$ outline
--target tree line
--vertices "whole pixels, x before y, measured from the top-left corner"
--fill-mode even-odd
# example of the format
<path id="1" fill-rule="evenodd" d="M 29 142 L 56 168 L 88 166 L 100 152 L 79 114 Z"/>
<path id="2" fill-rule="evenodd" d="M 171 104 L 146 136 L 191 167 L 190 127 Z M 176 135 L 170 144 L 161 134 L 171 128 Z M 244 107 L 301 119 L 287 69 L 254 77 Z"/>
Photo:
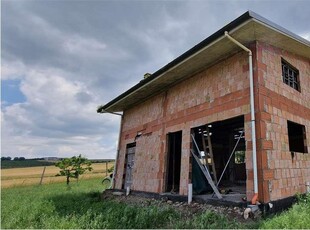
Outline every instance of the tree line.
<path id="1" fill-rule="evenodd" d="M 12 161 L 10 160 L 17 161 L 25 161 L 26 159 L 27 158 L 23 157 L 14 157 L 13 159 L 10 157 L 1 157 L 1 161 Z M 44 158 L 33 158 L 31 159 L 27 159 L 28 160 L 44 160 Z"/>

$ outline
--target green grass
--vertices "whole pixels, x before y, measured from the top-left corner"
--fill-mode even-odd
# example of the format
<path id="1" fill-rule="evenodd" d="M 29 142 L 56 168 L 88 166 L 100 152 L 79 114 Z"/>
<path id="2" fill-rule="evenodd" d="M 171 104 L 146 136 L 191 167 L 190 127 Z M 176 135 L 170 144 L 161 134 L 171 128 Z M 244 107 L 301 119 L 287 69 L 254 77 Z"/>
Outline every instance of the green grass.
<path id="1" fill-rule="evenodd" d="M 36 228 L 40 229 L 47 228 L 72 228 L 76 229 L 97 228 L 159 228 L 164 226 L 175 218 L 179 218 L 179 214 L 173 211 L 172 209 L 153 207 L 138 208 L 132 205 L 127 205 L 120 203 L 109 201 L 104 202 L 99 199 L 100 194 L 103 189 L 101 183 L 100 179 L 83 180 L 78 183 L 72 183 L 71 189 L 67 189 L 65 184 L 53 184 L 42 186 L 32 186 L 11 188 L 2 190 L 1 218 L 2 228 Z"/>
<path id="2" fill-rule="evenodd" d="M 72 184 L 71 189 L 67 189 L 66 184 L 53 184 L 41 186 L 30 186 L 2 189 L 1 220 L 2 228 L 37 228 L 41 229 L 52 228 L 71 228 L 80 229 L 93 228 L 97 229 L 108 228 L 172 228 L 176 227 L 181 228 L 205 228 L 209 227 L 218 228 L 236 228 L 240 226 L 236 223 L 227 221 L 224 216 L 217 215 L 208 212 L 195 218 L 193 222 L 187 220 L 183 220 L 181 214 L 170 207 L 166 207 L 151 206 L 145 207 L 132 205 L 128 205 L 114 201 L 100 201 L 99 196 L 103 189 L 100 179 L 91 179 Z"/>
<path id="3" fill-rule="evenodd" d="M 178 221 L 175 225 L 176 228 L 187 229 L 231 229 L 250 228 L 254 228 L 257 226 L 253 226 L 253 224 L 249 225 L 245 225 L 237 222 L 238 221 L 229 221 L 226 216 L 218 214 L 215 213 L 215 212 L 207 211 L 203 213 L 195 216 L 194 218 L 183 221 Z"/>
<path id="4" fill-rule="evenodd" d="M 258 222 L 242 223 L 236 221 L 230 220 L 225 216 L 209 211 L 184 218 L 181 213 L 167 205 L 159 206 L 151 205 L 147 207 L 140 205 L 126 204 L 115 201 L 101 201 L 99 197 L 103 189 L 100 179 L 89 179 L 87 180 L 82 180 L 78 183 L 72 183 L 70 189 L 63 183 L 52 184 L 41 186 L 27 186 L 2 189 L 1 200 L 1 228 L 6 229 L 30 228 L 41 229 L 100 229 L 109 228 L 113 229 L 134 228 L 195 228 L 199 229 L 204 228 L 219 228 L 223 229 L 232 228 L 293 228 L 309 228 L 309 197 L 305 200 L 296 205 L 289 211 L 267 220 Z"/>
<path id="5" fill-rule="evenodd" d="M 276 215 L 271 218 L 267 219 L 262 223 L 261 228 L 268 229 L 310 229 L 310 194 L 309 194 L 305 196 L 300 196 L 297 203 L 293 205 L 290 209 L 280 214 Z"/>
<path id="6" fill-rule="evenodd" d="M 56 163 L 45 161 L 32 160 L 28 160 L 18 161 L 11 160 L 9 161 L 1 161 L 1 167 L 2 169 L 17 168 L 31 167 L 42 166 L 48 166 L 53 165 Z"/>

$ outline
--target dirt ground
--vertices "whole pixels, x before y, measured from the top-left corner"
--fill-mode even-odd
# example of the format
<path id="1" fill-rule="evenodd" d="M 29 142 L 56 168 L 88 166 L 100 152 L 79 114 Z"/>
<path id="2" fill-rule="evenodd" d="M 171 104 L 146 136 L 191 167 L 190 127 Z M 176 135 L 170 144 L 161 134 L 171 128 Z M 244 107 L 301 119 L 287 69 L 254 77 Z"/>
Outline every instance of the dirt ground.
<path id="1" fill-rule="evenodd" d="M 130 195 L 126 196 L 123 192 L 122 196 L 120 192 L 114 192 L 111 190 L 107 190 L 102 193 L 101 198 L 103 200 L 111 200 L 128 204 L 132 204 L 137 205 L 143 207 L 152 206 L 158 206 L 162 207 L 165 206 L 169 206 L 180 212 L 184 218 L 192 218 L 195 214 L 199 214 L 204 212 L 208 210 L 220 214 L 227 216 L 230 220 L 236 220 L 239 222 L 246 222 L 248 223 L 258 218 L 253 216 L 246 220 L 243 217 L 244 208 L 236 207 L 216 206 L 205 203 L 200 203 L 192 202 L 190 205 L 186 202 L 174 202 L 165 197 L 160 199 L 148 198 L 142 197 L 138 195 Z"/>

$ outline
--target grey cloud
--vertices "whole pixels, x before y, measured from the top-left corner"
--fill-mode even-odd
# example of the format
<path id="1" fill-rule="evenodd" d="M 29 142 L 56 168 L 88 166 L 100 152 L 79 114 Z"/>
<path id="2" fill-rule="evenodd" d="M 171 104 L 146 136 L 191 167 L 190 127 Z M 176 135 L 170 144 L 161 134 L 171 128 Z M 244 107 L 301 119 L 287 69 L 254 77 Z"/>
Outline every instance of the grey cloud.
<path id="1" fill-rule="evenodd" d="M 4 130 L 8 134 L 3 141 L 4 150 L 8 150 L 17 141 L 20 149 L 31 149 L 32 153 L 41 151 L 44 147 L 52 152 L 78 145 L 78 149 L 87 149 L 95 145 L 94 154 L 111 154 L 117 140 L 118 120 L 110 115 L 96 115 L 96 106 L 107 102 L 140 81 L 146 72 L 154 72 L 246 11 L 251 10 L 297 34 L 309 34 L 310 9 L 308 0 L 290 1 L 181 1 L 33 1 L 12 1 L 4 0 L 2 4 L 2 62 L 12 70 L 16 67 L 22 83 L 21 89 L 28 99 L 25 103 L 8 106 L 3 110 Z M 67 87 L 59 91 L 63 84 Z M 91 146 L 89 140 L 94 140 Z M 21 67 L 15 63 L 22 63 Z"/>
<path id="2" fill-rule="evenodd" d="M 135 4 L 124 2 L 113 3 L 108 1 L 74 2 L 53 2 L 49 1 L 42 4 L 31 1 L 23 2 L 23 7 L 14 8 L 9 2 L 5 2 L 3 8 L 9 9 L 4 12 L 4 18 L 7 18 L 7 26 L 3 26 L 3 43 L 7 45 L 3 46 L 4 57 L 11 55 L 11 58 L 23 58 L 23 62 L 35 65 L 54 65 L 54 67 L 85 74 L 86 70 L 90 76 L 100 73 L 101 77 L 104 73 L 114 71 L 121 66 L 128 71 L 132 65 L 138 62 L 139 60 L 150 61 L 155 52 L 160 45 L 150 47 L 138 38 L 123 29 L 128 28 L 133 31 L 152 29 L 156 39 L 156 30 L 159 30 L 163 24 L 163 14 L 167 14 L 167 11 L 172 12 L 172 8 L 177 8 L 174 3 L 169 3 L 163 4 L 156 2 L 152 4 L 140 2 Z M 102 56 L 95 60 L 88 61 L 82 53 L 78 56 L 72 56 L 64 51 L 62 46 L 64 34 L 77 34 L 88 37 L 94 38 L 107 44 L 109 51 L 106 57 Z M 117 67 L 111 59 L 112 55 L 123 57 L 125 52 L 125 56 L 124 60 L 119 60 Z M 39 29 L 33 26 L 33 18 L 40 18 L 44 23 L 39 24 Z M 52 28 L 57 28 L 57 34 L 48 31 L 45 26 Z M 165 40 L 171 41 L 172 36 L 170 32 L 170 36 Z M 109 74 L 105 74 L 105 77 L 109 79 Z M 131 54 L 126 57 L 127 52 Z"/>
<path id="3" fill-rule="evenodd" d="M 114 122 L 109 119 L 101 120 L 99 114 L 97 119 L 87 119 L 87 117 L 81 116 L 77 113 L 70 113 L 70 111 L 59 116 L 47 113 L 41 109 L 41 110 L 36 109 L 32 107 L 28 107 L 20 111 L 22 116 L 28 120 L 14 119 L 13 115 L 5 115 L 5 119 L 14 122 L 14 127 L 16 127 L 16 134 L 26 133 L 33 136 L 42 137 L 46 137 L 63 138 L 76 136 L 103 135 L 113 129 L 118 122 Z"/>
<path id="4" fill-rule="evenodd" d="M 89 94 L 85 92 L 80 92 L 75 95 L 75 96 L 78 101 L 82 104 L 86 104 L 92 101 L 92 96 Z"/>

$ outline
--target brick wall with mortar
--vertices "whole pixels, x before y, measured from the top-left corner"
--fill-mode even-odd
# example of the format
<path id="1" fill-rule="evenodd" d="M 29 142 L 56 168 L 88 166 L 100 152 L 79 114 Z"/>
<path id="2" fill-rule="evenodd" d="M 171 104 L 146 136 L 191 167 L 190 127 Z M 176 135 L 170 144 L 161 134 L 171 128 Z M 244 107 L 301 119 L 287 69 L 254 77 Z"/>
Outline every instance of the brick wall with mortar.
<path id="1" fill-rule="evenodd" d="M 259 122 L 257 126 L 259 130 L 259 151 L 258 155 L 259 177 L 259 183 L 261 186 L 261 195 L 266 202 L 294 195 L 297 193 L 304 193 L 306 189 L 305 183 L 310 181 L 310 80 L 310 60 L 277 48 L 270 45 L 258 42 L 256 45 L 256 80 L 258 92 L 256 99 L 259 109 Z M 305 126 L 306 130 L 308 153 L 296 153 L 294 158 L 292 158 L 289 148 L 287 120 L 292 121 Z M 282 82 L 282 76 L 281 58 L 283 58 L 299 70 L 301 93 Z"/>
<path id="2" fill-rule="evenodd" d="M 240 52 L 224 60 L 180 83 L 172 87 L 165 92 L 151 98 L 147 101 L 125 111 L 123 120 L 117 173 L 116 178 L 116 188 L 121 188 L 123 179 L 126 145 L 135 141 L 134 140 L 138 131 L 144 134 L 136 140 L 136 158 L 135 167 L 133 173 L 133 180 L 132 189 L 153 192 L 163 192 L 165 184 L 165 171 L 167 149 L 166 136 L 168 132 L 174 132 L 182 130 L 181 177 L 180 184 L 180 195 L 187 195 L 187 185 L 189 182 L 189 172 L 191 171 L 190 160 L 190 149 L 191 141 L 190 134 L 191 128 L 209 123 L 242 115 L 249 117 L 250 108 L 249 101 L 248 62 L 246 53 Z M 245 120 L 246 139 L 251 140 L 250 129 L 250 119 Z M 251 156 L 247 153 L 247 157 L 251 162 Z"/>
<path id="3" fill-rule="evenodd" d="M 182 148 L 180 194 L 186 195 L 190 169 L 190 129 L 205 124 L 245 114 L 246 165 L 247 177 L 247 198 L 250 199 L 253 195 L 253 175 L 249 93 L 247 53 L 240 52 L 222 61 L 200 73 L 139 105 L 124 112 L 120 145 L 119 164 L 116 177 L 116 188 L 121 188 L 123 179 L 126 144 L 133 142 L 137 132 L 143 132 L 142 136 L 137 139 L 136 156 L 132 189 L 153 192 L 163 192 L 165 180 L 166 148 L 166 133 L 182 130 Z M 305 192 L 305 182 L 310 180 L 310 154 L 297 153 L 293 162 L 290 154 L 288 144 L 287 119 L 306 126 L 308 146 L 309 151 L 310 130 L 309 117 L 310 100 L 309 61 L 297 56 L 262 43 L 256 42 L 249 46 L 253 52 L 256 121 L 257 137 L 257 153 L 259 188 L 259 200 L 265 202 L 282 198 L 293 195 L 297 192 Z M 281 64 L 281 56 L 300 70 L 301 93 L 282 83 Z"/>

